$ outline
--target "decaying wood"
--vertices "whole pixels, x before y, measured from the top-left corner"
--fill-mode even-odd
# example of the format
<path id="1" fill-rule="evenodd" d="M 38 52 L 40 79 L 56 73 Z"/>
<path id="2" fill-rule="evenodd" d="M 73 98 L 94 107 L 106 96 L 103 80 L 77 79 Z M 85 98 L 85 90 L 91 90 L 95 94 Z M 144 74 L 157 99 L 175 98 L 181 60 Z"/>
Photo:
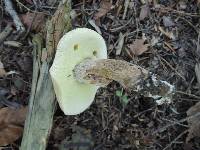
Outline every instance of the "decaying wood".
<path id="1" fill-rule="evenodd" d="M 47 32 L 46 38 L 40 34 L 35 35 L 33 39 L 34 48 L 33 55 L 34 62 L 33 63 L 33 73 L 32 86 L 30 98 L 29 103 L 29 110 L 25 124 L 23 137 L 20 149 L 23 150 L 45 150 L 48 142 L 48 138 L 52 127 L 53 117 L 56 105 L 55 96 L 52 84 L 49 73 L 49 69 L 52 63 L 58 41 L 63 34 L 70 29 L 71 25 L 70 24 L 70 1 L 62 1 L 59 6 L 52 19 L 48 21 L 46 26 Z M 44 40 L 47 43 L 43 43 Z"/>

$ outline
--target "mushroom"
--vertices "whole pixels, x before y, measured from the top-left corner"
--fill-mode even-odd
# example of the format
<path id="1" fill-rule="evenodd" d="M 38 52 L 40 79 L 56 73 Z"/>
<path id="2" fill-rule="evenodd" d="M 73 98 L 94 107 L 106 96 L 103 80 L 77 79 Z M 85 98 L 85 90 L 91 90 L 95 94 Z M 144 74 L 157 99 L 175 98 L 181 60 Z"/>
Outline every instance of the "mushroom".
<path id="1" fill-rule="evenodd" d="M 94 31 L 90 29 L 84 28 L 77 28 L 65 34 L 61 39 L 58 44 L 56 53 L 54 61 L 52 66 L 50 69 L 50 74 L 52 79 L 53 85 L 55 92 L 59 105 L 63 112 L 67 115 L 74 115 L 79 114 L 85 110 L 90 106 L 93 101 L 98 88 L 108 85 L 112 80 L 119 82 L 125 89 L 131 88 L 138 84 L 141 84 L 141 81 L 148 78 L 150 72 L 138 66 L 128 62 L 121 60 L 107 59 L 107 50 L 105 42 L 101 35 Z"/>
<path id="2" fill-rule="evenodd" d="M 52 80 L 54 88 L 55 93 L 60 107 L 66 115 L 73 115 L 78 114 L 85 110 L 92 102 L 95 96 L 96 92 L 99 87 L 93 84 L 84 84 L 77 81 L 74 77 L 73 73 L 74 67 L 85 59 L 89 58 L 93 60 L 102 59 L 107 59 L 107 50 L 105 42 L 103 38 L 99 34 L 92 30 L 85 28 L 78 28 L 65 34 L 60 40 L 58 44 L 56 53 L 54 61 L 52 66 L 50 69 L 50 73 Z"/>

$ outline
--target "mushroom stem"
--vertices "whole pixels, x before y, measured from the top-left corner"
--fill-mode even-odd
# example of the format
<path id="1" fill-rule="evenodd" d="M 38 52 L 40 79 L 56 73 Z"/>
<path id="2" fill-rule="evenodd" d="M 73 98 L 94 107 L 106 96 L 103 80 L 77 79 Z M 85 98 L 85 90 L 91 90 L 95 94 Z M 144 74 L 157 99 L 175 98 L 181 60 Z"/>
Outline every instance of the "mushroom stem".
<path id="1" fill-rule="evenodd" d="M 90 59 L 85 59 L 85 60 L 80 63 L 81 64 L 76 65 L 73 71 L 75 79 L 82 83 L 86 83 L 95 84 L 99 86 L 105 86 L 109 84 L 113 80 L 118 82 L 125 88 L 130 88 L 132 87 L 143 79 L 147 78 L 148 74 L 148 71 L 136 65 L 129 63 L 125 61 L 112 59 L 100 59 L 96 60 Z"/>
<path id="2" fill-rule="evenodd" d="M 156 99 L 158 104 L 161 104 L 165 102 L 170 103 L 174 92 L 174 86 L 165 81 L 159 80 L 157 80 L 155 76 L 150 74 L 147 70 L 142 68 L 138 66 L 125 61 L 112 59 L 101 59 L 95 60 L 89 59 L 85 59 L 85 60 L 75 66 L 74 71 L 73 69 L 74 78 L 81 83 L 85 83 L 94 84 L 102 87 L 108 85 L 112 80 L 116 81 L 122 85 L 125 89 L 132 89 L 142 95 L 146 97 L 151 97 L 155 99 Z"/>
<path id="3" fill-rule="evenodd" d="M 109 84 L 112 80 L 119 82 L 125 89 L 130 88 L 141 81 L 141 79 L 146 79 L 148 76 L 148 71 L 136 65 L 129 63 L 125 61 L 112 59 L 102 59 L 94 60 L 90 59 L 86 59 L 77 65 L 76 65 L 73 71 L 75 79 L 80 82 L 83 83 L 95 84 L 99 86 L 105 86 Z"/>

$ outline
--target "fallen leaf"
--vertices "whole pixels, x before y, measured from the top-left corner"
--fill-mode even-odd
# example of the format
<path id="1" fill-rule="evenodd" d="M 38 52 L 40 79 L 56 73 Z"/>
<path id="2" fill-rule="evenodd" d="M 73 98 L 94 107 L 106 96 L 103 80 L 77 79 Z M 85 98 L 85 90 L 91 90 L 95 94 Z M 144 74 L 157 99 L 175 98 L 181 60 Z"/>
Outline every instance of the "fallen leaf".
<path id="1" fill-rule="evenodd" d="M 94 19 L 95 20 L 97 20 L 102 17 L 106 15 L 112 8 L 112 2 L 111 4 L 110 0 L 102 0 L 100 4 L 100 8 L 96 14 L 95 12 Z"/>
<path id="2" fill-rule="evenodd" d="M 2 77 L 6 75 L 6 71 L 5 71 L 3 63 L 0 61 L 0 77 Z"/>
<path id="3" fill-rule="evenodd" d="M 13 142 L 19 138 L 22 134 L 23 128 L 21 127 L 24 123 L 26 116 L 26 115 L 28 108 L 26 107 L 22 107 L 18 109 L 12 109 L 8 107 L 5 107 L 0 109 L 0 146 L 5 146 Z"/>
<path id="4" fill-rule="evenodd" d="M 165 27 L 170 27 L 175 25 L 171 18 L 172 17 L 164 16 L 161 18 L 163 19 L 163 23 Z"/>
<path id="5" fill-rule="evenodd" d="M 196 115 L 196 116 L 189 119 L 188 120 L 189 127 L 188 132 L 188 134 L 186 138 L 186 142 L 188 143 L 192 138 L 196 137 L 200 137 L 200 131 L 199 133 L 200 129 L 200 102 L 198 102 L 187 111 L 187 116 L 192 116 Z"/>
<path id="6" fill-rule="evenodd" d="M 149 6 L 147 5 L 143 5 L 141 8 L 139 19 L 142 20 L 143 20 L 147 17 L 148 17 L 150 10 L 149 11 Z"/>
<path id="7" fill-rule="evenodd" d="M 40 31 L 45 24 L 45 15 L 41 13 L 36 13 L 38 14 L 28 12 L 25 14 L 23 14 L 20 16 L 23 23 L 23 24 L 29 28 L 31 28 L 31 30 Z"/>
<path id="8" fill-rule="evenodd" d="M 22 107 L 18 109 L 14 109 L 7 107 L 3 107 L 5 108 L 1 108 L 0 111 L 0 127 L 3 124 L 8 124 L 23 125 L 23 124 L 25 120 L 26 115 L 28 108 L 26 107 Z"/>
<path id="9" fill-rule="evenodd" d="M 5 146 L 12 143 L 17 140 L 17 139 L 21 137 L 23 130 L 23 128 L 15 125 L 9 125 L 7 126 L 2 129 L 0 129 L 0 146 Z"/>
<path id="10" fill-rule="evenodd" d="M 148 48 L 149 44 L 144 44 L 145 40 L 143 39 L 136 39 L 133 43 L 128 46 L 130 50 L 133 55 L 137 56 L 141 55 L 148 50 Z"/>

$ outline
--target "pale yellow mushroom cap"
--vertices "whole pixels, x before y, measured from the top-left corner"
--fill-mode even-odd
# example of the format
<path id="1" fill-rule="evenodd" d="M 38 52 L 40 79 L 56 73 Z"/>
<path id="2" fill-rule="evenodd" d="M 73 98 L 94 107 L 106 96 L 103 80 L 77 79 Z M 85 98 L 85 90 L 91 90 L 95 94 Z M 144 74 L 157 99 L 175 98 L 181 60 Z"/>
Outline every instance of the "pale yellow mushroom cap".
<path id="1" fill-rule="evenodd" d="M 91 84 L 81 83 L 76 80 L 73 75 L 73 70 L 75 66 L 80 63 L 84 60 L 88 58 L 93 59 L 107 59 L 107 50 L 105 42 L 101 35 L 94 31 L 90 29 L 84 28 L 77 28 L 65 34 L 61 39 L 58 44 L 56 53 L 54 61 L 52 66 L 50 69 L 50 73 L 52 80 L 57 99 L 60 107 L 66 115 L 75 115 L 81 113 L 89 107 L 93 101 L 98 88 L 98 86 Z"/>

